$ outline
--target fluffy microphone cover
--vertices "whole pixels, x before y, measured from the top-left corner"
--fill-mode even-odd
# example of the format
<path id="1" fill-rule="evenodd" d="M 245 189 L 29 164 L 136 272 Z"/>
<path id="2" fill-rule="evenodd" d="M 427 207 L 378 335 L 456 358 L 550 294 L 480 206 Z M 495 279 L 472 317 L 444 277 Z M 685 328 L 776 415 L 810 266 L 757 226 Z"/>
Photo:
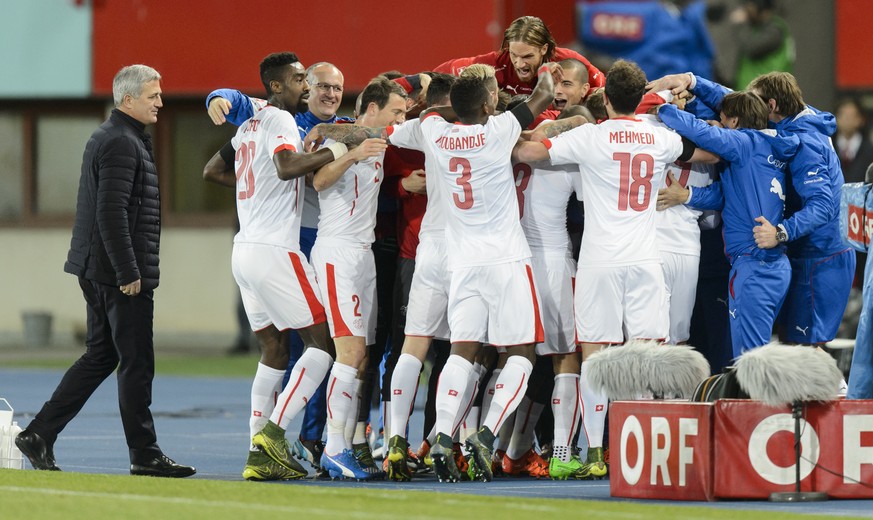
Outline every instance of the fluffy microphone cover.
<path id="1" fill-rule="evenodd" d="M 705 358 L 690 346 L 660 345 L 656 342 L 646 341 L 632 341 L 622 346 L 608 347 L 589 357 L 587 373 L 591 385 L 602 390 L 612 400 L 633 400 L 649 394 L 667 397 L 678 396 L 689 398 L 698 384 L 710 374 L 710 367 Z"/>
<path id="2" fill-rule="evenodd" d="M 765 346 L 747 351 L 740 356 L 735 364 L 737 379 L 740 385 L 752 398 L 773 406 L 789 405 L 797 401 L 825 401 L 834 399 L 838 392 L 842 374 L 835 361 L 829 354 L 820 349 L 808 346 L 793 346 L 776 343 L 772 343 Z"/>

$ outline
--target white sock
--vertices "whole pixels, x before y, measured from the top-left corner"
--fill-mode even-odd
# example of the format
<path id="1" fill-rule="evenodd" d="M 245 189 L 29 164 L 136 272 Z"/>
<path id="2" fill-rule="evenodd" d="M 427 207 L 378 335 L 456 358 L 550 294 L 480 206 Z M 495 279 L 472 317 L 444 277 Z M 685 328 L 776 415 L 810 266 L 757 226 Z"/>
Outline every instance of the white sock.
<path id="1" fill-rule="evenodd" d="M 355 393 L 356 369 L 350 366 L 336 362 L 333 366 L 328 384 L 327 405 L 327 440 L 324 451 L 332 456 L 352 447 L 346 443 L 344 432 L 347 418 L 351 412 L 353 397 Z"/>
<path id="2" fill-rule="evenodd" d="M 556 374 L 554 379 L 555 383 L 552 395 L 552 408 L 554 419 L 554 446 L 571 446 L 574 434 L 580 418 L 579 374 Z"/>
<path id="3" fill-rule="evenodd" d="M 481 407 L 482 413 L 481 411 L 482 420 L 486 414 L 487 414 L 494 396 L 496 383 L 502 371 L 502 368 L 496 368 L 493 372 L 486 385 Z"/>
<path id="4" fill-rule="evenodd" d="M 368 441 L 366 432 L 367 422 L 362 421 L 358 421 L 356 424 L 353 439 L 353 444 L 360 444 L 367 443 Z M 363 405 L 362 401 L 359 401 L 359 406 Z"/>
<path id="5" fill-rule="evenodd" d="M 472 406 L 464 420 L 461 424 L 459 441 L 463 444 L 467 437 L 477 431 L 479 426 L 480 412 L 481 410 L 479 406 Z"/>
<path id="6" fill-rule="evenodd" d="M 260 431 L 267 423 L 275 407 L 277 395 L 280 390 L 285 371 L 271 368 L 259 362 L 251 389 L 250 438 Z"/>
<path id="7" fill-rule="evenodd" d="M 584 431 L 587 439 L 589 448 L 593 448 L 602 447 L 606 413 L 608 402 L 606 395 L 600 391 L 594 391 L 588 383 L 587 374 L 588 364 L 583 362 L 581 369 L 580 385 L 580 392 L 582 407 L 582 415 Z"/>
<path id="8" fill-rule="evenodd" d="M 495 442 L 495 452 L 499 451 L 506 452 L 511 441 L 512 434 L 516 417 L 514 410 L 508 417 L 504 419 L 503 424 L 500 429 L 496 434 L 497 438 Z"/>
<path id="9" fill-rule="evenodd" d="M 511 437 L 510 443 L 505 453 L 512 459 L 516 460 L 520 459 L 523 455 L 533 447 L 534 439 L 534 429 L 544 408 L 543 404 L 534 402 L 525 396 L 516 411 L 516 419 Z"/>
<path id="10" fill-rule="evenodd" d="M 388 442 L 391 437 L 392 426 L 391 417 L 391 401 L 390 400 L 386 401 L 383 401 L 382 406 L 383 435 L 383 445 L 385 450 L 387 450 Z M 405 432 L 404 437 L 405 439 Z"/>
<path id="11" fill-rule="evenodd" d="M 472 368 L 472 363 L 457 355 L 450 355 L 439 377 L 435 406 L 436 410 L 436 420 L 435 428 L 437 432 L 449 435 L 453 434 L 455 422 L 462 406 L 467 404 L 465 393 Z"/>
<path id="12" fill-rule="evenodd" d="M 352 446 L 358 421 L 358 415 L 361 398 L 360 392 L 363 380 L 355 379 L 354 388 L 354 392 L 352 395 L 351 409 L 347 417 L 344 430 L 344 436 L 348 445 Z"/>
<path id="13" fill-rule="evenodd" d="M 401 354 L 398 360 L 392 375 L 391 384 L 391 424 L 395 434 L 405 437 L 409 418 L 412 412 L 422 364 L 415 356 L 408 354 Z"/>
<path id="14" fill-rule="evenodd" d="M 452 436 L 459 439 L 459 432 L 461 425 L 466 418 L 475 400 L 478 388 L 479 375 L 474 366 L 468 376 L 467 385 L 464 392 L 465 399 L 459 409 L 453 425 Z"/>
<path id="15" fill-rule="evenodd" d="M 329 371 L 333 363 L 332 357 L 327 353 L 316 348 L 307 348 L 293 367 L 288 383 L 276 402 L 275 408 L 270 416 L 270 420 L 285 430 L 291 421 L 304 407 Z"/>
<path id="16" fill-rule="evenodd" d="M 488 427 L 493 432 L 499 429 L 508 416 L 517 408 L 525 394 L 532 369 L 532 363 L 524 357 L 515 355 L 509 357 L 495 385 L 495 392 L 483 425 Z"/>

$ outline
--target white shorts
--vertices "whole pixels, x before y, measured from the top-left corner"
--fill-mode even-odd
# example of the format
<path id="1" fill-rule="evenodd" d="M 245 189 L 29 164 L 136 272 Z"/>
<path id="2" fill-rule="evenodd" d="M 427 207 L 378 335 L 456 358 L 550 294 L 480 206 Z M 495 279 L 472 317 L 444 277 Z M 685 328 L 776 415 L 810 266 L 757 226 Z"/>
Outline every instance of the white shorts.
<path id="1" fill-rule="evenodd" d="M 332 240 L 318 237 L 311 252 L 312 265 L 315 269 L 332 337 L 364 337 L 367 345 L 374 344 L 377 312 L 376 281 L 375 261 L 369 245 L 338 245 Z"/>
<path id="2" fill-rule="evenodd" d="M 503 264 L 471 267 L 454 270 L 451 274 L 448 311 L 452 342 L 488 342 L 495 346 L 512 346 L 543 342 L 544 335 L 539 306 L 539 299 L 529 261 L 516 261 Z"/>
<path id="3" fill-rule="evenodd" d="M 440 339 L 450 339 L 447 313 L 448 305 L 448 295 L 451 279 L 447 266 L 446 245 L 445 240 L 424 237 L 416 249 L 415 268 L 411 283 L 406 313 L 405 335 L 411 336 L 434 337 Z"/>
<path id="4" fill-rule="evenodd" d="M 699 256 L 661 251 L 661 257 L 669 308 L 669 343 L 675 344 L 687 341 L 690 336 L 690 323 L 696 297 L 699 263 Z"/>
<path id="5" fill-rule="evenodd" d="M 567 354 L 576 351 L 573 284 L 576 271 L 576 263 L 570 256 L 562 254 L 541 254 L 535 251 L 531 261 L 536 286 L 539 292 L 542 320 L 545 333 L 545 342 L 536 345 L 536 355 L 544 355 Z"/>
<path id="6" fill-rule="evenodd" d="M 279 330 L 304 328 L 325 321 L 325 313 L 319 293 L 314 270 L 301 252 L 271 245 L 244 243 L 236 243 L 232 251 L 232 273 L 239 287 L 244 306 L 251 328 L 257 331 L 273 325 Z"/>
<path id="7" fill-rule="evenodd" d="M 579 342 L 609 344 L 622 344 L 626 339 L 647 339 L 662 340 L 666 338 L 668 329 L 667 300 L 663 274 L 660 262 L 633 266 L 603 267 L 579 266 L 576 277 L 575 298 L 576 325 Z"/>

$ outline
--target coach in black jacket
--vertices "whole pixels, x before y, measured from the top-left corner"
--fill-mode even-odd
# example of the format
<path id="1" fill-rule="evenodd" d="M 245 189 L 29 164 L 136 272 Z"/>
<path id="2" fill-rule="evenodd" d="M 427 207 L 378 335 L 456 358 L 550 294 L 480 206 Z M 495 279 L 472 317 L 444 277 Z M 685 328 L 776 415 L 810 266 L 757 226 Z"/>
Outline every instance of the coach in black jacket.
<path id="1" fill-rule="evenodd" d="M 118 367 L 117 382 L 122 423 L 129 448 L 131 474 L 170 477 L 185 477 L 195 473 L 194 468 L 177 464 L 163 454 L 156 442 L 156 434 L 150 409 L 154 368 L 153 329 L 153 292 L 159 282 L 160 203 L 158 177 L 149 136 L 144 126 L 157 122 L 157 112 L 162 106 L 159 73 L 145 64 L 122 68 L 112 82 L 115 107 L 108 119 L 92 134 L 84 152 L 72 240 L 64 270 L 77 276 L 87 304 L 87 328 L 86 351 L 67 372 L 52 396 L 25 430 L 18 435 L 15 442 L 36 469 L 59 470 L 54 459 L 53 446 L 58 434 L 77 414 L 97 387 Z"/>

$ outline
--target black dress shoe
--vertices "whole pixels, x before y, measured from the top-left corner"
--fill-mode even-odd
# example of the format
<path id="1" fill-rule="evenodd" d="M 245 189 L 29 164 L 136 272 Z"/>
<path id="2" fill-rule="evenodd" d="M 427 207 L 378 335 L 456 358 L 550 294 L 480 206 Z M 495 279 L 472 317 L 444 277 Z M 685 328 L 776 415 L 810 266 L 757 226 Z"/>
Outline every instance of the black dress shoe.
<path id="1" fill-rule="evenodd" d="M 61 471 L 56 464 L 52 447 L 39 435 L 32 431 L 25 429 L 18 434 L 15 439 L 15 443 L 18 448 L 28 459 L 34 468 L 38 470 Z"/>
<path id="2" fill-rule="evenodd" d="M 175 478 L 187 477 L 196 473 L 195 468 L 178 464 L 174 461 L 165 455 L 162 454 L 152 459 L 138 463 L 132 463 L 130 467 L 130 473 L 134 475 Z"/>

